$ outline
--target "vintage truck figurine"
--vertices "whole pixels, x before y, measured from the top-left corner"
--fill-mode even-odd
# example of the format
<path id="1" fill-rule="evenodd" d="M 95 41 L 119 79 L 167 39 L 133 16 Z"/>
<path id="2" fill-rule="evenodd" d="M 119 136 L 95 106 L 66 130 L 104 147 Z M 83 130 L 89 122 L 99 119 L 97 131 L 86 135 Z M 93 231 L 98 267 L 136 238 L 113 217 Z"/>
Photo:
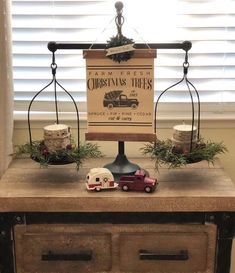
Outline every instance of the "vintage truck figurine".
<path id="1" fill-rule="evenodd" d="M 103 189 L 113 189 L 118 187 L 118 183 L 115 182 L 112 173 L 106 168 L 91 168 L 89 172 L 86 177 L 86 186 L 87 190 L 101 191 Z"/>
<path id="2" fill-rule="evenodd" d="M 119 181 L 119 186 L 123 191 L 127 191 L 131 190 L 136 191 L 145 191 L 146 193 L 150 193 L 154 191 L 156 188 L 158 184 L 157 179 L 150 178 L 148 174 L 145 170 L 141 169 L 140 169 L 136 171 L 134 175 L 127 175 L 121 176 L 120 180 Z"/>
<path id="3" fill-rule="evenodd" d="M 116 90 L 112 91 L 105 93 L 103 101 L 103 106 L 109 108 L 107 109 L 112 109 L 115 107 L 128 107 L 132 109 L 136 109 L 138 107 L 139 103 L 139 102 L 137 99 L 133 98 L 128 98 L 125 94 L 121 94 L 124 92 L 121 90 Z"/>

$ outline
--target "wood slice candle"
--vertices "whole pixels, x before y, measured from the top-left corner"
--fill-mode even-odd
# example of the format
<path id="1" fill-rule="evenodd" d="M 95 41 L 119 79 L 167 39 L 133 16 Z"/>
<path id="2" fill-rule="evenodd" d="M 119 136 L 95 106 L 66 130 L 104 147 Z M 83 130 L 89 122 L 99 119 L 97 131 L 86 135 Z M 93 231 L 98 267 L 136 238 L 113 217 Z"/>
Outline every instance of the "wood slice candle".
<path id="1" fill-rule="evenodd" d="M 44 127 L 44 143 L 46 147 L 47 147 L 49 151 L 54 151 L 64 149 L 66 149 L 67 145 L 70 145 L 71 143 L 71 138 L 70 127 L 64 124 L 52 124 L 54 125 L 49 125 Z"/>
<path id="2" fill-rule="evenodd" d="M 175 147 L 180 151 L 181 151 L 184 153 L 186 153 L 190 151 L 191 140 L 192 128 L 193 130 L 192 147 L 196 147 L 195 146 L 197 139 L 197 127 L 195 126 L 189 125 L 185 124 L 180 124 L 182 125 L 176 125 L 172 128 L 174 129 L 172 141 L 174 146 Z"/>

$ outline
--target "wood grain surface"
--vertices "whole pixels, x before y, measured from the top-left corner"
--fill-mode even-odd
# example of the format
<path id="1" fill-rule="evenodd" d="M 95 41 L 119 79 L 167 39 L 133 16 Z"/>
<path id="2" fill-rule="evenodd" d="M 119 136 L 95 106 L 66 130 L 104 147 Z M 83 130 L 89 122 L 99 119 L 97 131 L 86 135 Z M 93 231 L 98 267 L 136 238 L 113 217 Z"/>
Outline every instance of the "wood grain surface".
<path id="1" fill-rule="evenodd" d="M 131 161 L 148 170 L 151 177 L 156 177 L 159 182 L 159 186 L 157 190 L 151 194 L 140 192 L 124 192 L 118 189 L 109 191 L 105 190 L 98 193 L 87 191 L 85 185 L 84 178 L 91 167 L 101 167 L 114 160 L 106 157 L 102 159 L 87 161 L 79 171 L 78 173 L 74 164 L 62 166 L 50 166 L 47 168 L 42 168 L 35 162 L 30 159 L 20 159 L 14 160 L 9 168 L 3 176 L 0 182 L 0 212 L 7 212 L 21 211 L 48 212 L 118 212 L 180 212 L 203 211 L 235 211 L 235 186 L 218 162 L 210 166 L 205 162 L 189 165 L 184 168 L 174 170 L 170 170 L 164 167 L 157 172 L 154 168 L 154 162 L 148 159 L 138 158 L 131 159 Z"/>

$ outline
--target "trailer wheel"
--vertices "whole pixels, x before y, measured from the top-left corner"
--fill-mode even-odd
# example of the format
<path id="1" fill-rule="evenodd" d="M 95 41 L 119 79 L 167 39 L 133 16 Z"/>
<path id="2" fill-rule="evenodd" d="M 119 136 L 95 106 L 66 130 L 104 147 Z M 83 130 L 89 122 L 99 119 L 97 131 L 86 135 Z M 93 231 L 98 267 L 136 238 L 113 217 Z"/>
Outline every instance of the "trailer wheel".
<path id="1" fill-rule="evenodd" d="M 100 187 L 96 187 L 94 190 L 97 192 L 100 192 L 101 190 L 101 188 Z"/>
<path id="2" fill-rule="evenodd" d="M 128 191 L 129 189 L 129 187 L 127 185 L 123 185 L 122 188 L 123 191 Z"/>
<path id="3" fill-rule="evenodd" d="M 145 190 L 146 193 L 151 193 L 152 192 L 152 188 L 148 186 L 146 186 L 144 190 Z"/>

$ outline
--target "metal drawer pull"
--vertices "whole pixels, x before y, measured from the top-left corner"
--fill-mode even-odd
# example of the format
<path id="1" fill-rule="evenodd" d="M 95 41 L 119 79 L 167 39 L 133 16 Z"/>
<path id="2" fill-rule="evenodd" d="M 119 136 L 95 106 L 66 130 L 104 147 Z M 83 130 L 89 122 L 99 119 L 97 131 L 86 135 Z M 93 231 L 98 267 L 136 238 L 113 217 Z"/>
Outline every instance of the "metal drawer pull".
<path id="1" fill-rule="evenodd" d="M 90 261 L 92 258 L 92 251 L 88 250 L 89 251 L 83 251 L 79 253 L 75 254 L 60 254 L 52 253 L 52 251 L 48 251 L 48 253 L 44 254 L 42 254 L 41 259 L 41 260 L 46 261 Z"/>
<path id="2" fill-rule="evenodd" d="M 181 261 L 188 260 L 189 258 L 188 251 L 186 250 L 182 250 L 177 254 L 162 254 L 149 252 L 145 250 L 139 250 L 139 259 L 142 260 L 172 260 Z"/>

